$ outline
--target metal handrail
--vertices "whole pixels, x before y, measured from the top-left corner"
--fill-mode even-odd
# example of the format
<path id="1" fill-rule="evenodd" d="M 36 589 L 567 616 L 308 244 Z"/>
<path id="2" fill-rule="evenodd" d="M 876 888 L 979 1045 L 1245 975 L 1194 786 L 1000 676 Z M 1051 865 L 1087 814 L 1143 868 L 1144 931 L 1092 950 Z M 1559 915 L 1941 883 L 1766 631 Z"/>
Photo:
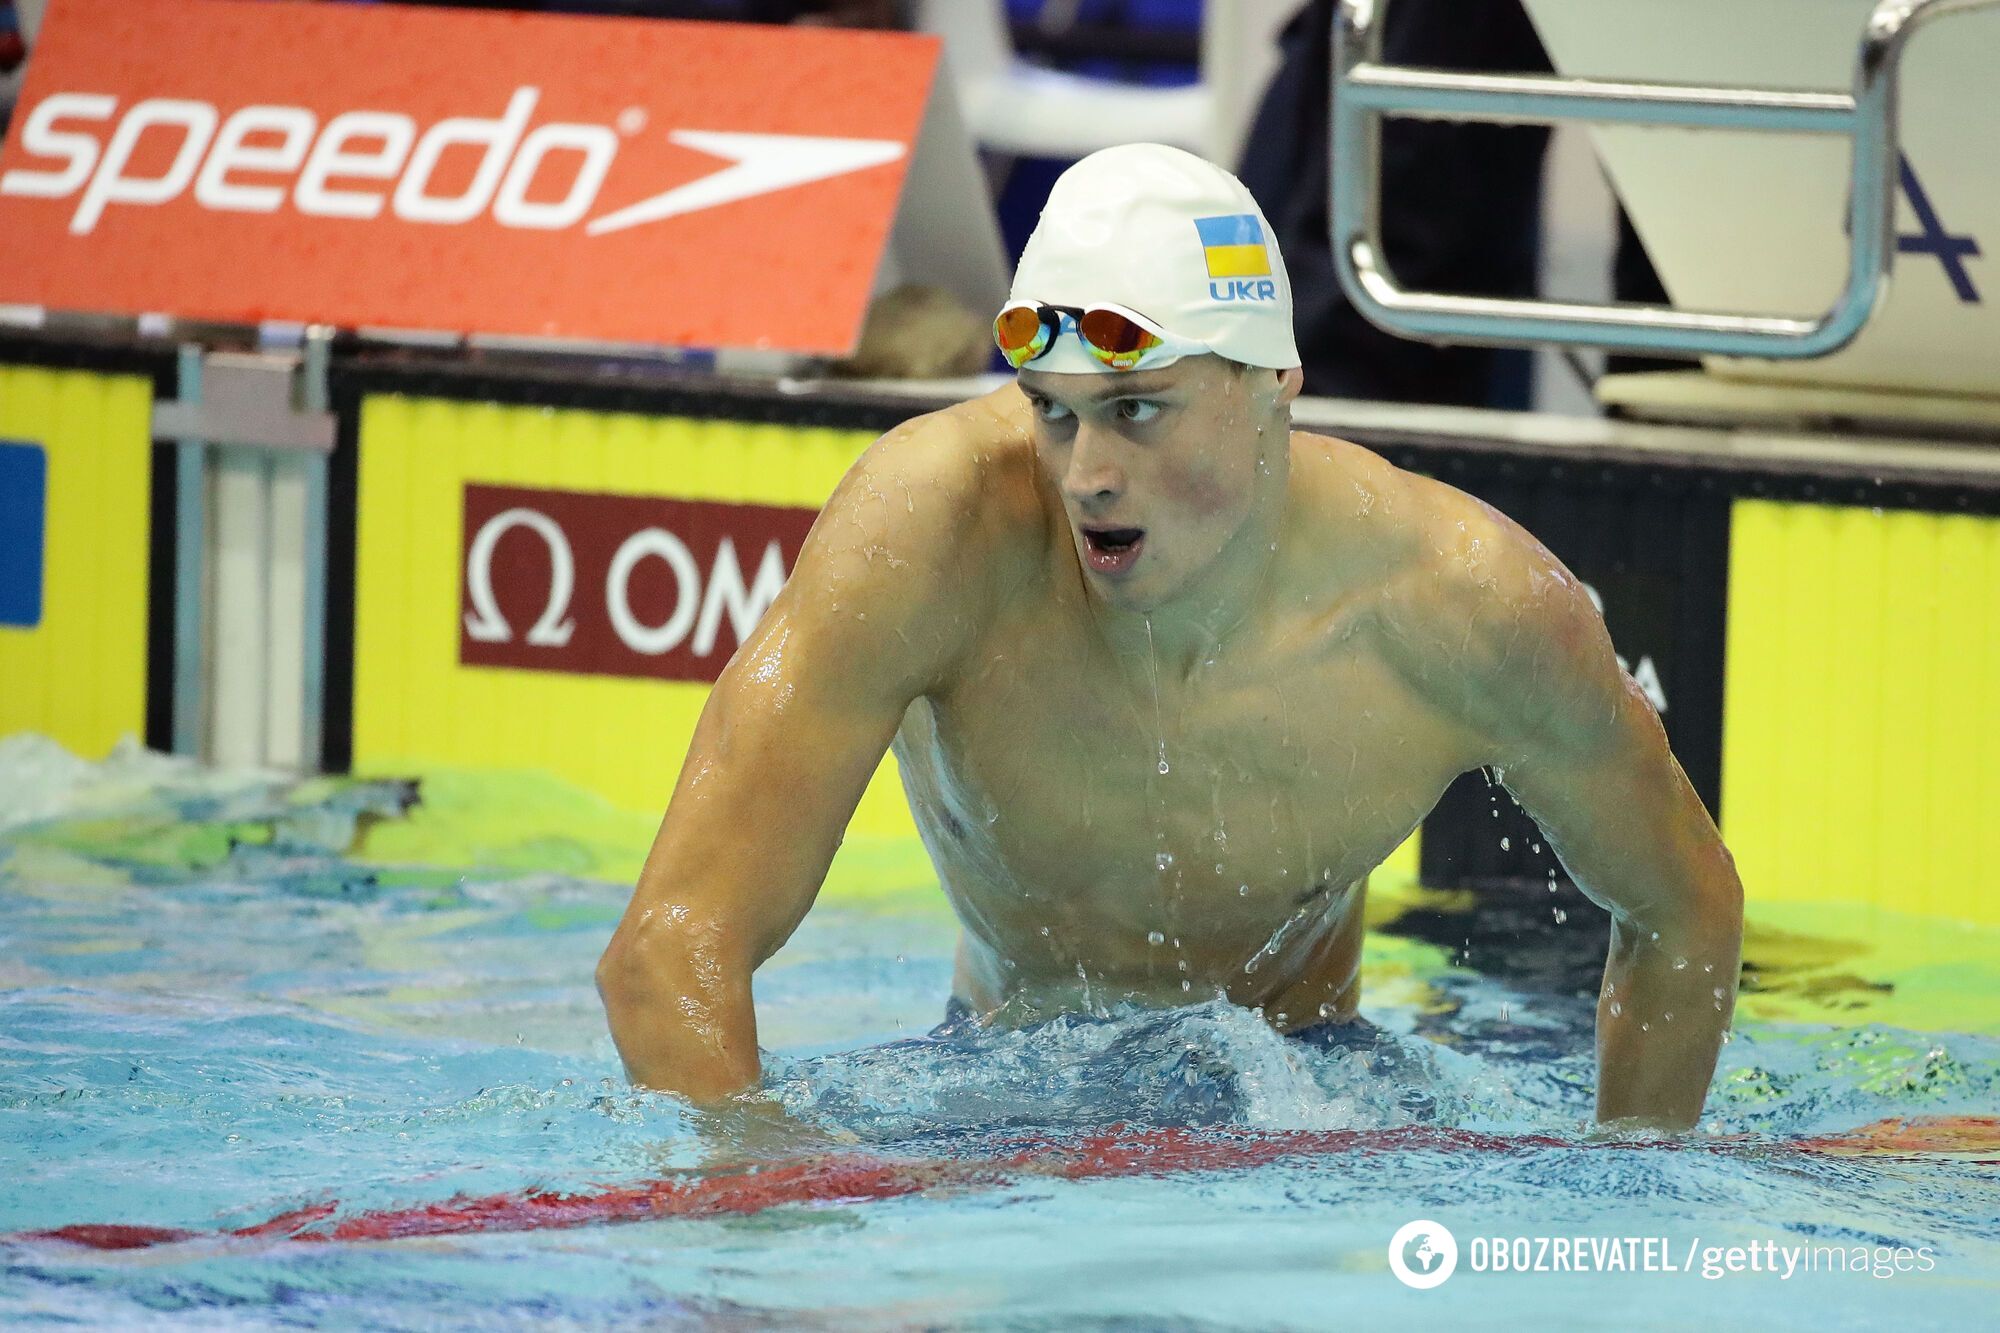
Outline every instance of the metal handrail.
<path id="1" fill-rule="evenodd" d="M 1922 25 L 1947 13 L 1989 7 L 2000 0 L 1880 0 L 1862 33 L 1852 94 L 1719 88 L 1525 75 L 1478 75 L 1380 64 L 1387 0 L 1342 0 L 1334 20 L 1333 49 L 1330 230 L 1336 270 L 1350 300 L 1368 320 L 1396 335 L 1427 341 L 1495 345 L 1586 345 L 1620 351 L 1797 359 L 1825 356 L 1850 343 L 1865 325 L 1889 276 L 1899 149 L 1897 108 L 1900 64 L 1908 39 Z M 1390 114 L 1432 119 L 1541 124 L 1569 121 L 1798 133 L 1845 133 L 1852 139 L 1848 273 L 1839 299 L 1817 319 L 1685 311 L 1660 306 L 1507 299 L 1406 291 L 1397 285 L 1382 255 L 1379 194 L 1381 118 Z"/>

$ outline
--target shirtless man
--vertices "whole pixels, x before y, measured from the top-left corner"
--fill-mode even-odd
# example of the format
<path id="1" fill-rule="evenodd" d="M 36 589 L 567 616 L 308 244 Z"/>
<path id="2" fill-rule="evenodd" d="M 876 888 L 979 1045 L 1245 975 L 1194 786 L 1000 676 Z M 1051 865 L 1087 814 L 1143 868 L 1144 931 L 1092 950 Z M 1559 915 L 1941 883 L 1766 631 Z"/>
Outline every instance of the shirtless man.
<path id="1" fill-rule="evenodd" d="M 614 1038 L 633 1082 L 716 1103 L 760 1079 L 750 977 L 806 915 L 868 778 L 893 742 L 915 820 L 962 926 L 954 1000 L 995 1022 L 1128 1001 L 1166 1007 L 1227 997 L 1289 1033 L 1355 1018 L 1366 878 L 1462 772 L 1489 765 L 1537 820 L 1574 879 L 1614 920 L 1598 1018 L 1598 1117 L 1685 1128 L 1697 1120 L 1734 1001 L 1742 896 L 1732 862 L 1581 584 L 1530 535 L 1481 502 L 1352 444 L 1291 430 L 1290 405 L 1301 389 L 1287 278 L 1252 198 L 1231 175 L 1179 150 L 1136 144 L 1093 154 L 1056 184 L 995 329 L 1018 384 L 905 424 L 868 448 L 825 507 L 786 586 L 714 687 L 636 893 L 596 973 Z"/>

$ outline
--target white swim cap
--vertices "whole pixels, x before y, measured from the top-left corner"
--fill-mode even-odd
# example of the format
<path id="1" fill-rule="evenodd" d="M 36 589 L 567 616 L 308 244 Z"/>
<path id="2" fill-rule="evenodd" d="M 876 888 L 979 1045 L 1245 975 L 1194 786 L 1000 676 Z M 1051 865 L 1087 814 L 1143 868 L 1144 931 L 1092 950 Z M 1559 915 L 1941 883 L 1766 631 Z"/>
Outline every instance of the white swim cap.
<path id="1" fill-rule="evenodd" d="M 1216 354 L 1247 365 L 1283 370 L 1301 365 L 1292 326 L 1292 293 L 1282 257 L 1255 199 L 1234 175 L 1192 154 L 1160 144 L 1130 144 L 1103 149 L 1070 166 L 1057 180 L 1017 268 L 1009 301 L 1071 306 L 1117 305 L 1144 316 L 1171 334 L 1206 345 Z M 1113 372 L 1089 354 L 1067 330 L 1030 367 L 1053 372 Z"/>

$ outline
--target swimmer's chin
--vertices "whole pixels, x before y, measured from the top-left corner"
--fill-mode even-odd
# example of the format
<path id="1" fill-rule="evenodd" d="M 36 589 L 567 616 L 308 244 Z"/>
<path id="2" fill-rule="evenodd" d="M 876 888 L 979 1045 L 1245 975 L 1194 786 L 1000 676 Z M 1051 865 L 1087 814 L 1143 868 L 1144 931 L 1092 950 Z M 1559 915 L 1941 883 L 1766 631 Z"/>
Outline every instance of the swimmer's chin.
<path id="1" fill-rule="evenodd" d="M 1150 617 L 1171 605 L 1175 599 L 1173 592 L 1157 585 L 1157 581 L 1149 577 L 1121 579 L 1100 577 L 1085 569 L 1084 576 L 1086 594 L 1105 612 Z"/>

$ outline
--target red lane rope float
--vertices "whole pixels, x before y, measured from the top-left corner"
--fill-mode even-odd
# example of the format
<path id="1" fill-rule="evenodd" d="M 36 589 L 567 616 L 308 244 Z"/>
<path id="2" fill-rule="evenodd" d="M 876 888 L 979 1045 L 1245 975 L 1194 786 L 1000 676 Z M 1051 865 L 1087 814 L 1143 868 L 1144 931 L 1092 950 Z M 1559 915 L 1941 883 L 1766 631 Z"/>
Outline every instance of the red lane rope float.
<path id="1" fill-rule="evenodd" d="M 1581 1140 L 1542 1134 L 1507 1135 L 1431 1127 L 1281 1132 L 1111 1128 L 1105 1132 L 1060 1140 L 1023 1141 L 1015 1153 L 978 1159 L 902 1160 L 843 1154 L 695 1176 L 657 1179 L 575 1195 L 531 1190 L 336 1217 L 338 1202 L 313 1203 L 248 1227 L 218 1232 L 124 1224 L 85 1223 L 0 1237 L 1 1242 L 58 1242 L 106 1251 L 139 1249 L 200 1239 L 242 1238 L 294 1242 L 352 1241 L 565 1228 L 678 1218 L 750 1215 L 775 1206 L 889 1200 L 942 1188 L 997 1187 L 1031 1176 L 1078 1180 L 1247 1169 L 1281 1160 L 1428 1150 L 1493 1152 L 1514 1155 L 1542 1149 L 1704 1151 L 1749 1156 L 1947 1156 L 1977 1164 L 2000 1166 L 2000 1117 L 1943 1117 L 1879 1122 L 1840 1134 L 1778 1141 L 1749 1138 Z"/>

